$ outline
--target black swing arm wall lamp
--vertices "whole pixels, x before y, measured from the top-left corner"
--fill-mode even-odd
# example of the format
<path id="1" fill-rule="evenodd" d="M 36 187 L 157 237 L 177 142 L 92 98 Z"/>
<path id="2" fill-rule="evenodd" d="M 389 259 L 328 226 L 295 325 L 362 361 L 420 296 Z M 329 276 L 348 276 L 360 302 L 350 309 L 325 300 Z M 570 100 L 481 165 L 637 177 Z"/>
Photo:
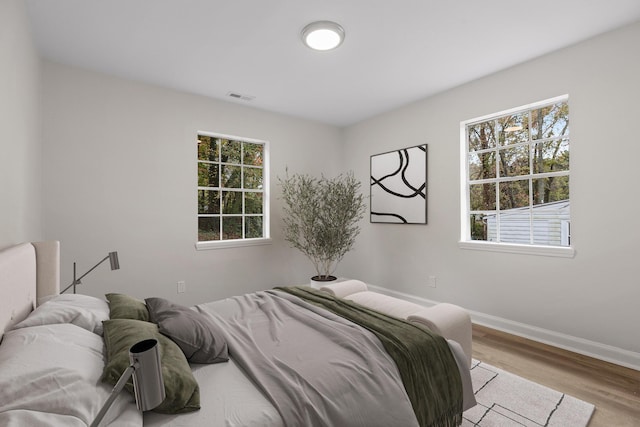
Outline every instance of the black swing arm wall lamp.
<path id="1" fill-rule="evenodd" d="M 59 293 L 65 293 L 69 288 L 73 287 L 73 293 L 76 294 L 76 286 L 81 284 L 81 280 L 87 275 L 91 272 L 102 263 L 109 258 L 111 270 L 117 270 L 120 268 L 119 264 L 118 255 L 116 251 L 113 252 L 109 252 L 107 256 L 101 260 L 95 265 L 85 273 L 78 278 L 76 278 L 76 262 L 73 263 L 73 281 L 63 290 Z"/>

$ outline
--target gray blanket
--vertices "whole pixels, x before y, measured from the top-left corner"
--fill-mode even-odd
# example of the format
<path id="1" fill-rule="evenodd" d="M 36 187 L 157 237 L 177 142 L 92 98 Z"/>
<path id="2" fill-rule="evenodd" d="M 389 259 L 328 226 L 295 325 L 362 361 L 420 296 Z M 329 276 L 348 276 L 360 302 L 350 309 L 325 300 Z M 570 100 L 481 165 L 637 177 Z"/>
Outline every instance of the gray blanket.
<path id="1" fill-rule="evenodd" d="M 224 328 L 230 354 L 274 405 L 287 426 L 320 426 L 361 427 L 418 426 L 417 421 L 396 366 L 376 337 L 364 329 L 338 316 L 282 292 L 264 291 L 232 298 L 217 302 L 215 311 L 204 304 L 197 306 L 198 310 L 209 315 Z"/>

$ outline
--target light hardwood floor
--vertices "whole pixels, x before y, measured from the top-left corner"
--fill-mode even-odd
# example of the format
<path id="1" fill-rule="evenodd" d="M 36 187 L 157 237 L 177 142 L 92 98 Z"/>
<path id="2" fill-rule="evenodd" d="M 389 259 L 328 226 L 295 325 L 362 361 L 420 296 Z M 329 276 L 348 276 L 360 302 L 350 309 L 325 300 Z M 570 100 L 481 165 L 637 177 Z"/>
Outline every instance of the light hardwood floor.
<path id="1" fill-rule="evenodd" d="M 474 324 L 473 329 L 473 354 L 474 358 L 556 390 L 594 404 L 596 408 L 588 427 L 640 427 L 640 372 L 512 335 Z"/>

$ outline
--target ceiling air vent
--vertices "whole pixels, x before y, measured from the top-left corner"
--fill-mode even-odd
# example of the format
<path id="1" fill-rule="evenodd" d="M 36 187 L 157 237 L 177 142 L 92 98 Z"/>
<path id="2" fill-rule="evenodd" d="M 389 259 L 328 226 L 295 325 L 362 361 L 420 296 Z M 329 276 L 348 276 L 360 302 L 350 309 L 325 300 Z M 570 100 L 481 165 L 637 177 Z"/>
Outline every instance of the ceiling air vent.
<path id="1" fill-rule="evenodd" d="M 247 101 L 251 101 L 255 99 L 255 96 L 245 95 L 235 92 L 228 92 L 227 95 L 228 96 L 233 98 L 242 100 Z"/>

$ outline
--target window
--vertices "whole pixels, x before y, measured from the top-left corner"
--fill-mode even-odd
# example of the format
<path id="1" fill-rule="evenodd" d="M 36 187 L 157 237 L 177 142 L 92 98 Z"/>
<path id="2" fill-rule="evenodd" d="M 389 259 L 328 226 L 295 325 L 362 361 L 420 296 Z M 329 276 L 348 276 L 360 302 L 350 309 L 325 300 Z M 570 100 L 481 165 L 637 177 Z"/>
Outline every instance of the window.
<path id="1" fill-rule="evenodd" d="M 268 184 L 267 145 L 265 141 L 199 132 L 197 141 L 198 153 L 197 167 L 198 171 L 198 239 L 197 248 L 202 249 L 267 243 L 269 238 L 268 217 Z"/>
<path id="2" fill-rule="evenodd" d="M 541 254 L 573 256 L 570 238 L 569 154 L 570 150 L 568 96 L 563 96 L 538 103 L 467 121 L 461 123 L 462 167 L 463 172 L 461 246 L 466 248 L 500 250 Z"/>

